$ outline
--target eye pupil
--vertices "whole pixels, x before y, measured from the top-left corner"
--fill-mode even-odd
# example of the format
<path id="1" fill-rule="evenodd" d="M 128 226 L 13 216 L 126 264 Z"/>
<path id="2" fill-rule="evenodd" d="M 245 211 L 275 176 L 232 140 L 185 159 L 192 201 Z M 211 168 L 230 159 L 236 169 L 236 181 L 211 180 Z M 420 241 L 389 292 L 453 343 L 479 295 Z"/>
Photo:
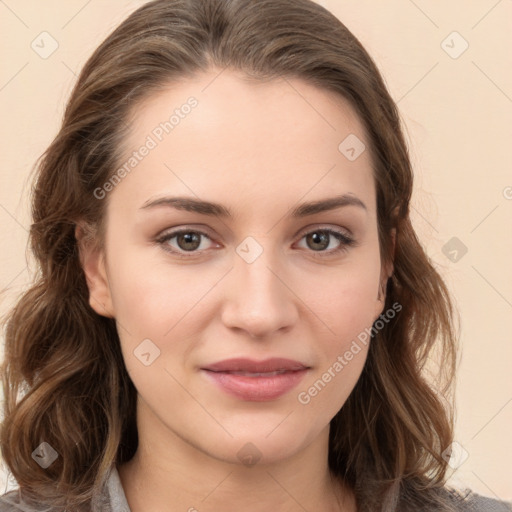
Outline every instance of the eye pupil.
<path id="1" fill-rule="evenodd" d="M 326 233 L 321 231 L 317 231 L 317 232 L 310 233 L 307 237 L 308 241 L 312 240 L 314 244 L 320 244 L 322 247 L 319 248 L 324 249 L 329 246 L 329 235 Z"/>
<path id="2" fill-rule="evenodd" d="M 181 233 L 181 234 L 177 235 L 177 241 L 180 248 L 186 251 L 191 251 L 195 250 L 199 247 L 200 243 L 200 234 L 191 232 Z M 180 243 L 183 239 L 187 245 L 191 243 L 193 247 L 187 246 L 189 247 L 183 247 L 181 243 Z"/>

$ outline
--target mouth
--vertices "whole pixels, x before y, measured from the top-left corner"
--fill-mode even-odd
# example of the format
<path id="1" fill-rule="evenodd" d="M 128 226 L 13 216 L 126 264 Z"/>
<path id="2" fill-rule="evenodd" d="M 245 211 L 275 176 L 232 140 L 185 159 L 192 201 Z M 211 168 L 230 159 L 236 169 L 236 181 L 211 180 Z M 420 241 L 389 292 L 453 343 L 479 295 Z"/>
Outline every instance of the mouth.
<path id="1" fill-rule="evenodd" d="M 276 400 L 296 387 L 310 369 L 310 367 L 289 359 L 275 358 L 264 361 L 256 361 L 245 359 L 234 359 L 222 361 L 201 369 L 209 382 L 213 383 L 225 393 L 240 400 L 257 402 Z"/>

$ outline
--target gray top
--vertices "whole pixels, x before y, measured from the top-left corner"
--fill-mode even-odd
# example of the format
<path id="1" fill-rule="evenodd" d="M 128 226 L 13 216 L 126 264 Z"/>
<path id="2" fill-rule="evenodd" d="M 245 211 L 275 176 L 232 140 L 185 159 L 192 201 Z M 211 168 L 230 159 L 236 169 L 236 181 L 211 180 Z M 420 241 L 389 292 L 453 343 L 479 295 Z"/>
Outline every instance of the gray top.
<path id="1" fill-rule="evenodd" d="M 131 512 L 123 489 L 119 474 L 115 465 L 113 465 L 109 474 L 103 492 L 94 500 L 93 509 L 96 512 Z M 462 490 L 453 489 L 453 493 L 464 498 L 459 509 L 462 512 L 512 512 L 512 501 L 502 501 L 486 497 L 475 493 L 468 489 Z M 19 488 L 8 492 L 0 497 L 0 512 L 51 512 L 51 510 L 43 507 L 29 507 L 20 502 L 19 493 Z"/>

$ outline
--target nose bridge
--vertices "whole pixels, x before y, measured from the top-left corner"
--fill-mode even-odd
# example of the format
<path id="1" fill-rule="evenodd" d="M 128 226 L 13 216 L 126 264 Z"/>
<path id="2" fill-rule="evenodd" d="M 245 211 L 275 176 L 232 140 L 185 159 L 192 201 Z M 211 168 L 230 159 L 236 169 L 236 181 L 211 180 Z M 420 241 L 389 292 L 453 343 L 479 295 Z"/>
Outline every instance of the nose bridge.
<path id="1" fill-rule="evenodd" d="M 232 281 L 231 292 L 224 310 L 223 319 L 225 324 L 230 327 L 236 327 L 247 331 L 253 336 L 263 336 L 288 326 L 292 324 L 297 317 L 292 294 L 285 284 L 286 280 L 280 264 L 275 256 L 277 252 L 270 247 L 272 237 L 249 237 L 243 240 L 236 248 L 234 267 L 231 277 Z"/>

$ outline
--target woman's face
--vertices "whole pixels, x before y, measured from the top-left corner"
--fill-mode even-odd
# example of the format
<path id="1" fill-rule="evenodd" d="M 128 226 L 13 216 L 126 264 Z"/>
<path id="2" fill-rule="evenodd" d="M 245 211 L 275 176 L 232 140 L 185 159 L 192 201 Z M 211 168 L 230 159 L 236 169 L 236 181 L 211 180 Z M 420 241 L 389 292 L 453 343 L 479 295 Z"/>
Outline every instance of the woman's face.
<path id="1" fill-rule="evenodd" d="M 87 253 L 84 264 L 91 293 L 90 304 L 98 313 L 116 318 L 125 364 L 139 395 L 138 422 L 156 451 L 172 438 L 220 460 L 270 462 L 296 454 L 329 430 L 329 422 L 346 401 L 361 373 L 369 349 L 362 335 L 383 311 L 384 299 L 378 300 L 379 287 L 389 276 L 381 266 L 377 232 L 376 195 L 367 140 L 360 121 L 344 100 L 294 78 L 252 85 L 233 72 L 217 70 L 168 87 L 135 108 L 131 133 L 125 142 L 124 170 L 95 193 L 99 201 L 108 200 L 104 253 Z M 287 358 L 307 368 L 300 372 L 290 369 L 279 375 L 237 374 L 207 370 L 214 364 L 234 357 L 261 361 L 270 358 Z M 344 197 L 337 207 L 326 209 L 303 205 Z M 219 206 L 199 206 L 200 202 L 214 203 Z M 182 207 L 173 201 L 182 197 Z"/>

